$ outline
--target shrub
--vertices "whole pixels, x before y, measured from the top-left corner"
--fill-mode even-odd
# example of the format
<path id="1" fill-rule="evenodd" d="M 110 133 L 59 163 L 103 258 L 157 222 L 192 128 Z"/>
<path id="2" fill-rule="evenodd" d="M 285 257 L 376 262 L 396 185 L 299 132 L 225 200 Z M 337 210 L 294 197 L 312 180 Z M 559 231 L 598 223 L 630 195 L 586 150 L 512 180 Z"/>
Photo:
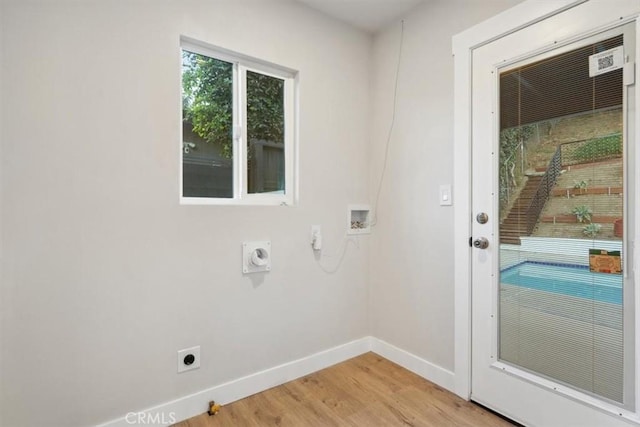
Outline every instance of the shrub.
<path id="1" fill-rule="evenodd" d="M 601 229 L 601 224 L 592 223 L 587 225 L 583 228 L 583 234 L 591 238 L 594 238 L 599 233 Z"/>
<path id="2" fill-rule="evenodd" d="M 579 223 L 582 223 L 586 221 L 591 221 L 592 211 L 588 206 L 582 205 L 580 206 L 574 207 L 571 213 L 576 215 L 576 218 Z"/>
<path id="3" fill-rule="evenodd" d="M 586 180 L 582 180 L 580 181 L 574 181 L 574 189 L 586 190 L 588 186 L 588 184 Z"/>

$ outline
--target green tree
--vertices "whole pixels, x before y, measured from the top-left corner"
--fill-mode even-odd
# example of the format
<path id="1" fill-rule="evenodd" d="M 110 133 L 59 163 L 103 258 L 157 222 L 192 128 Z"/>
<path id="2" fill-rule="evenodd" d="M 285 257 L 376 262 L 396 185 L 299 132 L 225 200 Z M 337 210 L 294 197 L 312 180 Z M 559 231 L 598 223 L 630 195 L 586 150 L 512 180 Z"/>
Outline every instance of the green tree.
<path id="1" fill-rule="evenodd" d="M 248 136 L 250 140 L 256 139 L 279 143 L 284 143 L 284 81 L 280 79 L 254 72 L 247 71 L 247 126 Z"/>
<path id="2" fill-rule="evenodd" d="M 233 64 L 183 50 L 182 75 L 182 84 L 183 118 L 193 126 L 193 131 L 207 142 L 222 145 L 224 156 L 231 157 L 233 122 Z"/>
<path id="3" fill-rule="evenodd" d="M 233 111 L 233 64 L 220 60 L 183 50 L 182 63 L 182 96 L 184 120 L 190 122 L 195 133 L 208 142 L 218 144 L 222 147 L 222 154 L 228 158 L 232 157 Z M 284 80 L 249 71 L 247 71 L 247 135 L 250 140 L 257 139 L 280 143 L 284 142 Z"/>

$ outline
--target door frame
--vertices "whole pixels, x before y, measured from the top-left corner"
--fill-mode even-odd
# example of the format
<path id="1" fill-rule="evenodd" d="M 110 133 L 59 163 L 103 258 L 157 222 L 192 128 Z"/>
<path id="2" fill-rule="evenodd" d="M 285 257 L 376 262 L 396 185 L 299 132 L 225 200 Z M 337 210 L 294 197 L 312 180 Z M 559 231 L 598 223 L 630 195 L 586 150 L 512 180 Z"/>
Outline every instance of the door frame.
<path id="1" fill-rule="evenodd" d="M 475 49 L 591 0 L 557 0 L 553 2 L 542 2 L 534 0 L 528 0 L 453 37 L 452 44 L 454 59 L 454 185 L 455 193 L 454 214 L 454 243 L 455 257 L 454 280 L 454 359 L 454 393 L 469 401 L 471 394 L 471 364 L 472 360 L 471 325 L 471 288 L 472 278 L 471 263 L 472 259 L 469 241 L 472 231 L 471 179 L 472 165 L 471 151 L 472 89 L 472 56 Z M 640 292 L 635 292 L 636 314 L 635 318 L 636 390 L 636 422 L 640 422 L 640 329 Z M 640 58 L 640 31 L 636 31 L 636 58 Z M 635 256 L 632 264 L 635 271 L 640 271 L 640 257 Z M 635 88 L 636 100 L 640 100 L 640 82 L 636 82 Z M 640 126 L 635 125 L 635 140 L 640 142 Z M 640 108 L 636 107 L 635 122 L 640 125 Z M 636 248 L 632 253 L 639 250 L 640 242 L 639 236 L 634 236 Z M 640 224 L 640 209 L 636 209 L 636 224 Z M 559 39 L 568 38 L 572 34 L 559 34 Z"/>

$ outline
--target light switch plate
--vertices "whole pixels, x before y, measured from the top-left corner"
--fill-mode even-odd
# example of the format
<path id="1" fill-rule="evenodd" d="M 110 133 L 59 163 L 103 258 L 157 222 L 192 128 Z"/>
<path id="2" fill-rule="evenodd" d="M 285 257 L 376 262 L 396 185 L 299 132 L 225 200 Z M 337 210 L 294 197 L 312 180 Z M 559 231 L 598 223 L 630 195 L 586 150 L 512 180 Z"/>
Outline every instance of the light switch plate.
<path id="1" fill-rule="evenodd" d="M 439 197 L 440 205 L 443 206 L 448 206 L 452 205 L 452 189 L 451 185 L 447 184 L 448 185 L 440 185 L 439 193 Z"/>

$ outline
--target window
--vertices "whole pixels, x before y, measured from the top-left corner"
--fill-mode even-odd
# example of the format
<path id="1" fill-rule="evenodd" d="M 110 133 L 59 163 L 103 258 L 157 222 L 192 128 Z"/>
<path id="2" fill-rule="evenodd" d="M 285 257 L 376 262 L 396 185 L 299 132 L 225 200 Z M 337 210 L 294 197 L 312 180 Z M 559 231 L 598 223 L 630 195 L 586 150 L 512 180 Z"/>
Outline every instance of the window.
<path id="1" fill-rule="evenodd" d="M 181 42 L 182 54 L 182 134 L 181 157 L 181 202 L 185 204 L 293 204 L 295 188 L 294 141 L 295 72 L 291 70 L 183 38 Z"/>

